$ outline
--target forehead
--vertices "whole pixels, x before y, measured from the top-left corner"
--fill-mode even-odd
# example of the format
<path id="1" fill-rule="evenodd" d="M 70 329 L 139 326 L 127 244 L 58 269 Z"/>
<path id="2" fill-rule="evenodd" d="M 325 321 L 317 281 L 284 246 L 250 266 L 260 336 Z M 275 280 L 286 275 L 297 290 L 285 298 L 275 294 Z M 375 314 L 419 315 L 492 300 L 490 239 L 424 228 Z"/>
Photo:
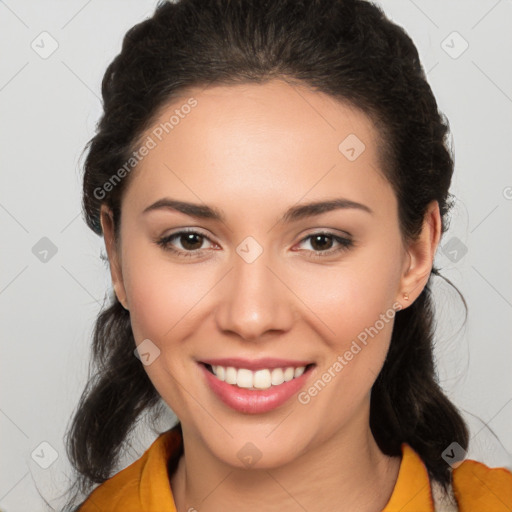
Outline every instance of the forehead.
<path id="1" fill-rule="evenodd" d="M 160 110 L 152 125 L 141 137 L 142 143 L 151 141 L 152 148 L 138 164 L 128 191 L 134 201 L 147 202 L 168 190 L 194 201 L 205 196 L 212 202 L 243 196 L 249 202 L 259 200 L 290 203 L 303 197 L 345 191 L 354 195 L 353 200 L 362 200 L 372 192 L 389 193 L 388 184 L 380 172 L 378 134 L 371 120 L 360 109 L 302 85 L 292 85 L 279 79 L 263 84 L 221 85 L 189 89 Z"/>
<path id="2" fill-rule="evenodd" d="M 351 133 L 364 140 L 371 149 L 376 146 L 377 132 L 371 120 L 360 110 L 350 103 L 312 89 L 304 84 L 290 84 L 278 78 L 262 84 L 217 85 L 204 88 L 191 88 L 182 93 L 166 106 L 161 109 L 149 133 L 159 127 L 163 128 L 162 137 L 173 134 L 177 142 L 188 125 L 200 133 L 201 125 L 207 124 L 202 135 L 213 141 L 216 133 L 210 128 L 222 129 L 223 134 L 231 134 L 233 142 L 238 138 L 250 136 L 252 142 L 272 140 L 276 145 L 285 144 L 288 140 L 309 142 L 315 139 L 316 145 L 322 139 L 337 149 L 340 138 Z M 173 126 L 165 131 L 165 125 L 170 121 Z M 275 134 L 282 135 L 278 141 L 272 139 Z M 195 105 L 192 109 L 188 106 L 193 98 Z"/>

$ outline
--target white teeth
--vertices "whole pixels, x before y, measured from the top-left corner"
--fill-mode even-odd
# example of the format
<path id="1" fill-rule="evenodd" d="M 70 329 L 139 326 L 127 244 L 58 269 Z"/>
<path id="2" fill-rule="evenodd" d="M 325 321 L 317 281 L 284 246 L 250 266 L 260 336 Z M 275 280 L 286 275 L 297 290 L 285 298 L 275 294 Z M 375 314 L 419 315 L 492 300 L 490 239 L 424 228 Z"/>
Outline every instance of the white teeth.
<path id="1" fill-rule="evenodd" d="M 271 380 L 271 384 L 274 385 L 279 385 L 283 383 L 284 381 L 284 374 L 282 369 L 281 368 L 277 368 L 273 370 L 272 369 Z"/>
<path id="2" fill-rule="evenodd" d="M 260 389 L 267 389 L 271 387 L 271 375 L 270 370 L 266 369 L 259 370 L 254 372 L 253 381 L 253 387 Z"/>
<path id="3" fill-rule="evenodd" d="M 224 367 L 220 366 L 216 366 L 214 370 L 215 373 L 219 380 L 224 381 L 226 377 L 226 371 Z"/>
<path id="4" fill-rule="evenodd" d="M 267 389 L 272 386 L 276 386 L 301 376 L 305 370 L 304 366 L 296 368 L 292 367 L 269 369 L 261 369 L 254 372 L 248 369 L 241 368 L 237 369 L 233 367 L 224 367 L 217 365 L 211 367 L 214 374 L 219 380 L 224 381 L 229 384 L 236 385 L 241 388 L 252 389 Z"/>
<path id="5" fill-rule="evenodd" d="M 293 367 L 289 367 L 285 369 L 284 374 L 284 380 L 287 382 L 293 379 L 294 377 L 294 369 Z"/>
<path id="6" fill-rule="evenodd" d="M 225 381 L 229 384 L 236 384 L 237 382 L 237 373 L 236 369 L 232 367 L 228 367 L 225 371 Z"/>
<path id="7" fill-rule="evenodd" d="M 253 372 L 247 369 L 239 369 L 237 373 L 237 381 L 236 383 L 238 387 L 245 388 L 249 388 L 253 387 Z"/>

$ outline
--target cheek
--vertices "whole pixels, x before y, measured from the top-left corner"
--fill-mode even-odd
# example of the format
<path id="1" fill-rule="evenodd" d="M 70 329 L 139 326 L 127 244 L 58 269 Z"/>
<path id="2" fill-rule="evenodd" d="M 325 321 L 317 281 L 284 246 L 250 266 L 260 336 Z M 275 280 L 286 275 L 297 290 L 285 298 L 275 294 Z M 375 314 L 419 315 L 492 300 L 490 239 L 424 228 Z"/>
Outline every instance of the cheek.
<path id="1" fill-rule="evenodd" d="M 307 303 L 318 317 L 316 325 L 325 324 L 323 340 L 329 350 L 323 351 L 312 386 L 299 399 L 299 403 L 308 403 L 326 411 L 336 421 L 357 407 L 368 394 L 385 360 L 393 328 L 394 319 L 400 306 L 395 300 L 400 278 L 400 257 L 399 248 L 390 248 L 376 258 L 377 250 L 369 251 L 345 266 L 333 267 L 311 277 L 310 282 L 302 281 L 304 285 L 299 293 L 308 299 Z M 343 404 L 343 407 L 333 409 L 333 404 Z"/>
<path id="2" fill-rule="evenodd" d="M 190 397 L 180 383 L 188 382 L 190 378 L 190 368 L 182 363 L 189 357 L 187 339 L 194 336 L 197 326 L 202 321 L 198 317 L 202 312 L 205 296 L 215 283 L 209 272 L 199 270 L 195 265 L 184 265 L 180 267 L 168 261 L 163 256 L 155 256 L 155 251 L 130 247 L 123 262 L 123 273 L 130 306 L 130 318 L 135 340 L 138 344 L 147 338 L 161 350 L 153 362 L 144 368 L 156 389 L 173 411 L 181 417 L 187 418 Z"/>
<path id="3" fill-rule="evenodd" d="M 145 235 L 134 228 L 123 231 L 122 264 L 123 280 L 130 307 L 130 316 L 135 339 L 138 343 L 147 337 L 159 345 L 166 339 L 174 337 L 176 332 L 193 317 L 202 298 L 213 286 L 214 282 L 204 266 L 177 262 L 168 255 Z"/>
<path id="4" fill-rule="evenodd" d="M 200 310 L 199 306 L 202 298 L 212 289 L 214 283 L 207 272 L 203 272 L 192 265 L 186 265 L 181 269 L 163 259 L 143 260 L 141 256 L 138 260 L 145 263 L 140 265 L 132 265 L 125 280 L 130 303 L 130 315 L 136 340 L 147 338 L 154 339 L 157 344 L 173 337 L 192 321 Z M 129 259 L 133 264 L 137 257 L 137 253 L 132 253 Z"/>
<path id="5" fill-rule="evenodd" d="M 339 430 L 340 426 L 356 416 L 365 413 L 372 387 L 384 363 L 389 347 L 396 309 L 389 305 L 388 293 L 381 293 L 376 297 L 377 282 L 371 296 L 364 293 L 365 287 L 354 276 L 354 281 L 347 279 L 343 288 L 337 287 L 337 296 L 332 291 L 332 299 L 325 302 L 323 309 L 319 309 L 334 334 L 324 338 L 325 345 L 320 351 L 321 357 L 309 385 L 297 397 L 298 403 L 311 410 L 310 417 L 312 421 L 317 421 L 313 418 L 322 418 L 324 432 Z"/>
<path id="6" fill-rule="evenodd" d="M 335 349 L 342 350 L 344 346 L 366 329 L 376 325 L 386 335 L 390 335 L 390 321 L 387 317 L 384 327 L 380 319 L 383 313 L 394 319 L 396 292 L 400 279 L 399 258 L 399 254 L 385 258 L 362 257 L 343 265 L 321 268 L 316 271 L 310 271 L 308 275 L 295 280 L 296 286 L 294 290 L 315 315 L 317 325 L 324 324 L 325 340 Z"/>

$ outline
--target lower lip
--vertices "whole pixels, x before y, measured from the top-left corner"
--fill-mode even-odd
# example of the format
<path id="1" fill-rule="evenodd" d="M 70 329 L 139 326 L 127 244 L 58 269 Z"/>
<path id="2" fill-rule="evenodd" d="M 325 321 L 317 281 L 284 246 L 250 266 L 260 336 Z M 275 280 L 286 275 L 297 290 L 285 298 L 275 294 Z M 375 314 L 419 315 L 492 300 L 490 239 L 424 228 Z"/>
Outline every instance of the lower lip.
<path id="1" fill-rule="evenodd" d="M 216 377 L 206 368 L 204 364 L 199 364 L 210 388 L 220 399 L 223 403 L 235 410 L 243 413 L 252 414 L 264 413 L 272 410 L 282 405 L 287 401 L 303 387 L 313 367 L 309 367 L 301 376 L 277 386 L 273 386 L 264 390 L 254 390 L 242 388 L 232 385 L 220 380 Z"/>

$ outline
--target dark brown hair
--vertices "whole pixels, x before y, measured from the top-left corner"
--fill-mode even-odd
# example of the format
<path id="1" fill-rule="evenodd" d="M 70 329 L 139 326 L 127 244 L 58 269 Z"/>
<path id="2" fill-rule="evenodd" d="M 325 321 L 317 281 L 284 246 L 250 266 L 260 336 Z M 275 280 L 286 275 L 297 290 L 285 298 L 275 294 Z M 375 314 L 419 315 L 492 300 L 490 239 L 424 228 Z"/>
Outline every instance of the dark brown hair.
<path id="1" fill-rule="evenodd" d="M 83 209 L 88 226 L 100 236 L 99 208 L 103 202 L 112 209 L 118 235 L 122 196 L 128 182 L 126 178 L 105 194 L 104 184 L 128 161 L 141 136 L 163 108 L 191 87 L 224 84 L 262 83 L 276 78 L 308 86 L 354 106 L 370 116 L 380 134 L 382 170 L 398 198 L 400 227 L 404 240 L 412 240 L 420 233 L 427 205 L 435 199 L 440 205 L 443 234 L 447 228 L 447 214 L 451 206 L 449 190 L 454 163 L 447 145 L 448 121 L 439 111 L 412 40 L 401 27 L 391 22 L 378 6 L 363 0 L 180 0 L 175 3 L 160 2 L 153 16 L 128 30 L 120 52 L 108 67 L 102 81 L 103 113 L 94 138 L 88 143 L 83 184 Z M 371 391 L 370 427 L 380 448 L 386 454 L 399 456 L 401 442 L 409 443 L 421 456 L 432 478 L 445 485 L 450 481 L 449 467 L 440 455 L 455 440 L 466 450 L 469 434 L 459 412 L 443 393 L 437 381 L 433 357 L 434 323 L 431 290 L 433 275 L 440 275 L 435 267 L 421 295 L 406 309 L 396 313 L 390 348 L 383 367 Z M 112 475 L 125 440 L 141 413 L 159 405 L 161 400 L 135 353 L 129 314 L 114 297 L 97 319 L 93 338 L 91 375 L 66 436 L 68 455 L 77 473 L 75 489 L 83 494 Z"/>

